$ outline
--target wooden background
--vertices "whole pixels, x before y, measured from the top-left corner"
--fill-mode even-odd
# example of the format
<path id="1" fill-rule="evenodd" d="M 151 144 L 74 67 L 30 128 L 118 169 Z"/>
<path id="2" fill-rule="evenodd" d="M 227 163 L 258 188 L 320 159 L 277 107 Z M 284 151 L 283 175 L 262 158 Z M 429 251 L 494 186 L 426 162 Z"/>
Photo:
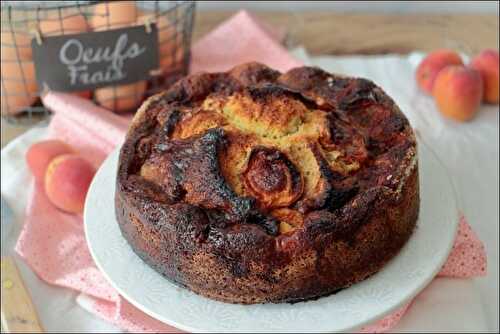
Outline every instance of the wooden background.
<path id="1" fill-rule="evenodd" d="M 405 53 L 417 50 L 428 51 L 443 47 L 452 48 L 470 54 L 474 54 L 485 48 L 493 48 L 498 49 L 499 31 L 499 17 L 493 13 L 489 15 L 430 15 L 426 14 L 406 15 L 352 14 L 325 12 L 303 12 L 297 15 L 291 13 L 269 12 L 253 12 L 252 14 L 275 26 L 285 27 L 295 44 L 303 44 L 311 55 L 327 54 L 337 55 L 358 54 Z M 227 12 L 197 12 L 194 34 L 194 40 L 205 34 L 222 21 L 234 14 L 231 10 Z"/>
<path id="2" fill-rule="evenodd" d="M 361 54 L 407 53 L 415 50 L 428 51 L 444 47 L 451 48 L 472 55 L 485 48 L 493 48 L 498 49 L 499 33 L 499 18 L 497 12 L 490 15 L 454 15 L 430 15 L 426 14 L 406 15 L 354 14 L 328 12 L 302 12 L 296 15 L 289 12 L 253 12 L 255 16 L 273 25 L 285 28 L 289 35 L 288 39 L 292 45 L 303 44 L 310 54 L 315 55 L 325 54 L 338 55 Z M 233 11 L 217 11 L 215 12 L 197 12 L 193 38 L 194 42 L 236 12 Z M 8 125 L 2 118 L 1 127 L 1 147 L 20 134 L 28 129 L 31 125 L 19 126 Z"/>

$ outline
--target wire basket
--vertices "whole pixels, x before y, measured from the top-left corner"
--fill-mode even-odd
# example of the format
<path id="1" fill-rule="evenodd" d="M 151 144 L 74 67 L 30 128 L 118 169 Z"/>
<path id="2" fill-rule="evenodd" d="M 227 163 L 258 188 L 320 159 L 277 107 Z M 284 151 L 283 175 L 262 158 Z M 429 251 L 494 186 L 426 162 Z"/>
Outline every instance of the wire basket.
<path id="1" fill-rule="evenodd" d="M 138 25 L 148 22 L 156 22 L 158 33 L 158 43 L 160 70 L 150 74 L 147 80 L 125 85 L 98 88 L 93 91 L 72 92 L 80 96 L 93 99 L 95 103 L 116 112 L 129 112 L 135 110 L 145 98 L 165 89 L 181 77 L 187 74 L 190 60 L 190 48 L 195 8 L 195 1 L 34 1 L 1 1 L 1 46 L 2 50 L 1 61 L 1 118 L 13 124 L 25 124 L 50 115 L 50 111 L 43 107 L 40 100 L 41 88 L 37 86 L 31 47 L 31 40 L 38 34 L 45 36 L 54 36 L 112 29 Z"/>

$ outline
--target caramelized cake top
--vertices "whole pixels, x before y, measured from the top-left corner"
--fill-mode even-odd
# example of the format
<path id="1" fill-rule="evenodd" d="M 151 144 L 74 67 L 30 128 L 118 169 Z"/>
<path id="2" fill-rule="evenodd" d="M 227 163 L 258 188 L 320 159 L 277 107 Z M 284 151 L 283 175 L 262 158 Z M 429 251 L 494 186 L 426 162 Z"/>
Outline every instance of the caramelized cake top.
<path id="1" fill-rule="evenodd" d="M 271 236 L 292 234 L 299 229 L 303 229 L 307 221 L 319 222 L 334 215 L 349 215 L 349 211 L 361 205 L 368 208 L 380 191 L 398 192 L 406 170 L 413 167 L 416 161 L 415 138 L 407 120 L 394 103 L 382 90 L 368 80 L 332 75 L 317 68 L 307 67 L 297 68 L 282 74 L 256 62 L 237 66 L 227 73 L 201 74 L 183 79 L 166 92 L 156 96 L 143 106 L 134 119 L 126 141 L 134 143 L 123 169 L 132 188 L 140 189 L 153 200 L 168 204 L 187 203 L 203 210 L 210 221 L 221 226 L 240 224 L 258 224 Z"/>

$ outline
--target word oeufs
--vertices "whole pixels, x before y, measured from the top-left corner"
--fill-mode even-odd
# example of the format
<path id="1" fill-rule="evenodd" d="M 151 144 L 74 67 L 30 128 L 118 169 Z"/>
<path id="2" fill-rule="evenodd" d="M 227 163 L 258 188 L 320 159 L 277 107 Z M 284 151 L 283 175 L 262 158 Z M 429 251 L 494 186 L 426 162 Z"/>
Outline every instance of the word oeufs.
<path id="1" fill-rule="evenodd" d="M 141 47 L 135 42 L 128 46 L 128 37 L 126 33 L 122 33 L 117 39 L 113 48 L 109 47 L 99 47 L 95 49 L 90 47 L 86 48 L 84 44 L 79 40 L 74 38 L 67 40 L 61 48 L 59 54 L 60 61 L 67 66 L 71 85 L 82 84 L 89 84 L 112 83 L 126 77 L 126 72 L 124 72 L 124 64 L 126 60 L 133 59 L 141 55 L 146 51 L 146 47 Z M 108 61 L 109 65 L 103 70 L 92 71 L 92 64 L 96 64 Z"/>

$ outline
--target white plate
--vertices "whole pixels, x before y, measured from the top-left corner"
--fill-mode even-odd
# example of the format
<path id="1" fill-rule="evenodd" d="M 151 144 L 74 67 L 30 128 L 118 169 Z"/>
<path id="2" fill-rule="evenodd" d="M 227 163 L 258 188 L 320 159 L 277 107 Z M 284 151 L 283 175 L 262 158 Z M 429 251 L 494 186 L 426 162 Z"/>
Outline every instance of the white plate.
<path id="1" fill-rule="evenodd" d="M 457 229 L 458 215 L 455 192 L 445 169 L 431 150 L 420 143 L 419 150 L 420 192 L 421 200 L 420 216 L 416 230 L 401 252 L 378 273 L 366 280 L 331 296 L 312 301 L 293 304 L 235 305 L 215 301 L 196 295 L 169 282 L 143 262 L 132 250 L 121 234 L 114 214 L 114 198 L 118 151 L 113 152 L 102 165 L 94 178 L 87 197 L 84 215 L 85 232 L 91 253 L 98 267 L 121 295 L 138 308 L 157 319 L 182 330 L 194 332 L 325 332 L 353 330 L 377 320 L 402 306 L 426 286 L 441 268 L 452 246 Z"/>

